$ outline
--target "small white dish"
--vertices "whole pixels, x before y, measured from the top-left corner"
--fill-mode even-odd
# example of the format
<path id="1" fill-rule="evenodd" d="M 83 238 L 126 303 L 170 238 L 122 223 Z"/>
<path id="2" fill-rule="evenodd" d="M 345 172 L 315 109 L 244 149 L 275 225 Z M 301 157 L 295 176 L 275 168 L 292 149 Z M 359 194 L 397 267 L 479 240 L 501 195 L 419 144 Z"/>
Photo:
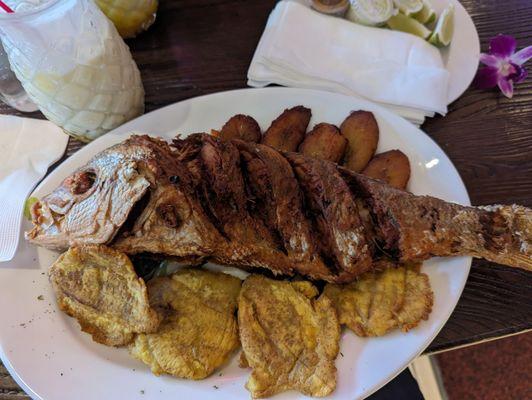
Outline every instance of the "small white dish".
<path id="1" fill-rule="evenodd" d="M 452 41 L 448 48 L 441 49 L 443 60 L 446 67 L 450 74 L 448 93 L 448 104 L 452 103 L 462 95 L 467 89 L 473 80 L 478 68 L 480 49 L 480 43 L 478 33 L 471 17 L 462 5 L 458 0 L 430 0 L 438 16 L 452 2 L 455 7 L 455 17 L 454 21 L 455 27 Z"/>

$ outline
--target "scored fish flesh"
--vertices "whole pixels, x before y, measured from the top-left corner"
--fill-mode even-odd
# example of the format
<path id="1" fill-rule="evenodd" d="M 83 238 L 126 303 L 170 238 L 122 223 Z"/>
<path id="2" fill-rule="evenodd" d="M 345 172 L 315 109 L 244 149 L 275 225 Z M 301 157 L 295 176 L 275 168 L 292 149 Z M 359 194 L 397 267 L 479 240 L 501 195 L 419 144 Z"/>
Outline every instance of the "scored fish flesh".
<path id="1" fill-rule="evenodd" d="M 476 207 L 462 206 L 427 196 L 416 196 L 323 160 L 313 159 L 297 153 L 281 153 L 266 145 L 247 143 L 238 140 L 221 141 L 207 134 L 194 134 L 184 139 L 176 138 L 171 145 L 161 139 L 137 135 L 98 154 L 85 166 L 74 172 L 57 189 L 34 204 L 31 210 L 34 228 L 25 235 L 31 243 L 53 249 L 62 249 L 81 244 L 107 244 L 128 254 L 157 253 L 184 260 L 191 264 L 212 261 L 244 268 L 266 268 L 277 274 L 292 275 L 297 273 L 310 278 L 339 283 L 349 282 L 370 269 L 376 260 L 386 257 L 402 262 L 421 261 L 434 256 L 468 255 L 528 270 L 532 269 L 532 210 L 519 205 Z"/>

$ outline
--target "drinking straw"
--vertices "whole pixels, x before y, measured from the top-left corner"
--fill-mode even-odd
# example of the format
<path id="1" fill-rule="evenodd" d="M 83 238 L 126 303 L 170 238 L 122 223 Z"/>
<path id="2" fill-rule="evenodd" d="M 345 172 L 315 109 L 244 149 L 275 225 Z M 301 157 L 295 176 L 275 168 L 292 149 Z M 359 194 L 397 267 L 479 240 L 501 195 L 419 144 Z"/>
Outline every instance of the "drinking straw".
<path id="1" fill-rule="evenodd" d="M 5 12 L 9 13 L 13 13 L 14 11 L 6 4 L 1 0 L 0 1 L 0 8 L 2 8 Z"/>

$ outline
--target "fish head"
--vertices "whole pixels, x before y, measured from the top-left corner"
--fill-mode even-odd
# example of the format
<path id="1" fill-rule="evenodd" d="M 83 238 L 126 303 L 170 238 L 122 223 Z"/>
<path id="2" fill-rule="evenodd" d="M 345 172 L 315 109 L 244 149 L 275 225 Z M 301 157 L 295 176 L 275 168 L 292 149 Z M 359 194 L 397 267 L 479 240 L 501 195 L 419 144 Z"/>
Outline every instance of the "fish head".
<path id="1" fill-rule="evenodd" d="M 79 243 L 88 244 L 105 244 L 110 242 L 116 235 L 137 203 L 141 201 L 156 180 L 156 156 L 149 144 L 150 138 L 138 136 L 112 147 L 95 156 L 88 164 L 78 169 L 65 179 L 55 190 L 38 201 L 30 209 L 33 228 L 25 234 L 27 240 L 34 244 L 56 250 L 62 250 Z M 138 138 L 147 138 L 145 141 Z"/>

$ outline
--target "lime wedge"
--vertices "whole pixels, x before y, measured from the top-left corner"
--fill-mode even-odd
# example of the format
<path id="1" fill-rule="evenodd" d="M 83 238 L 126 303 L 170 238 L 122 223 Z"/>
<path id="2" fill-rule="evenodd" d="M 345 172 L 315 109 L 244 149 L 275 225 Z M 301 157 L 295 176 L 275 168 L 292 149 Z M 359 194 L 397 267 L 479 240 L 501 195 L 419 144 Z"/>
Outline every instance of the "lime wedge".
<path id="1" fill-rule="evenodd" d="M 421 0 L 393 0 L 396 8 L 401 12 L 406 15 L 409 16 L 416 13 L 421 11 L 423 8 L 423 1 Z"/>
<path id="2" fill-rule="evenodd" d="M 454 5 L 450 4 L 442 13 L 439 17 L 435 28 L 428 40 L 432 44 L 438 47 L 443 47 L 449 45 L 452 39 L 454 30 Z"/>
<path id="3" fill-rule="evenodd" d="M 409 33 L 420 37 L 426 39 L 431 35 L 431 31 L 418 21 L 414 19 L 403 14 L 398 14 L 391 17 L 387 22 L 388 27 L 394 30 Z"/>
<path id="4" fill-rule="evenodd" d="M 418 12 L 412 15 L 413 19 L 414 18 L 423 24 L 429 24 L 433 23 L 436 19 L 436 14 L 434 10 L 428 0 L 423 0 L 423 8 Z"/>
<path id="5" fill-rule="evenodd" d="M 357 23 L 370 26 L 375 26 L 382 25 L 393 15 L 394 9 L 392 0 L 350 0 L 350 6 L 346 14 L 346 18 L 351 21 Z"/>
<path id="6" fill-rule="evenodd" d="M 38 200 L 38 198 L 34 197 L 29 197 L 25 202 L 23 210 L 23 214 L 24 216 L 27 220 L 31 220 L 32 219 L 31 214 L 31 208 Z"/>

